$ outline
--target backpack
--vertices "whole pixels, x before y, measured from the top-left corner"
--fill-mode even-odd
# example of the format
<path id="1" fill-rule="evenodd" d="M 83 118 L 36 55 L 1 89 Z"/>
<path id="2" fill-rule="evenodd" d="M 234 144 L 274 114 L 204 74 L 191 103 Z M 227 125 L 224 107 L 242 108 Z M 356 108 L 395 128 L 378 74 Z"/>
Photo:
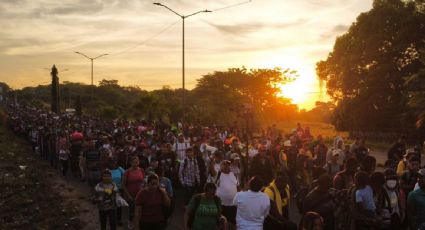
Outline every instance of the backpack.
<path id="1" fill-rule="evenodd" d="M 215 181 L 216 186 L 219 187 L 220 178 L 221 174 L 221 171 L 219 171 L 217 175 L 217 177 Z"/>
<path id="2" fill-rule="evenodd" d="M 194 209 L 190 211 L 188 216 L 187 223 L 186 223 L 188 228 L 191 229 L 193 226 L 194 221 L 196 212 L 201 202 L 202 196 L 202 194 L 197 194 L 193 196 L 194 202 L 195 202 Z M 218 196 L 214 196 L 214 201 L 218 211 L 219 211 L 220 214 L 221 207 L 220 204 L 220 199 Z M 219 221 L 220 215 L 217 215 L 217 222 Z"/>

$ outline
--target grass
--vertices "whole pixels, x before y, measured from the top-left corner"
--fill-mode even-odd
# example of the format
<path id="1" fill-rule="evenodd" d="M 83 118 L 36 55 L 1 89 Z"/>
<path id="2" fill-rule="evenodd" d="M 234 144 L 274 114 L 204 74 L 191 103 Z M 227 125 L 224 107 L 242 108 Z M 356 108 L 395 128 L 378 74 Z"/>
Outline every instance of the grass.
<path id="1" fill-rule="evenodd" d="M 325 142 L 328 146 L 332 144 L 335 137 L 338 136 L 342 137 L 344 140 L 344 144 L 351 144 L 354 140 L 348 139 L 350 133 L 346 132 L 337 131 L 333 125 L 323 122 L 297 121 L 293 120 L 295 121 L 291 121 L 276 123 L 277 127 L 285 133 L 285 134 L 290 133 L 297 127 L 297 123 L 301 124 L 303 128 L 309 127 L 311 134 L 316 138 L 319 134 L 324 138 Z M 391 145 L 391 143 L 380 141 L 372 141 L 366 140 L 366 144 L 369 148 L 373 150 L 384 151 L 388 150 Z"/>

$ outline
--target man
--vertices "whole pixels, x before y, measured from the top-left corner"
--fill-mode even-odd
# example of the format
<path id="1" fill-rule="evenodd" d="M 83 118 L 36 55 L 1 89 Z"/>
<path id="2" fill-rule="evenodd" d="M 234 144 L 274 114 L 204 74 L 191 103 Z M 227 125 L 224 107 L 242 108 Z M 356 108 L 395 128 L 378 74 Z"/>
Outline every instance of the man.
<path id="1" fill-rule="evenodd" d="M 236 221 L 237 229 L 240 230 L 263 230 L 263 225 L 265 218 L 269 213 L 270 209 L 270 201 L 267 195 L 259 191 L 263 188 L 263 181 L 258 177 L 254 176 L 249 182 L 249 190 L 237 193 L 233 201 L 233 205 L 237 207 Z"/>
<path id="2" fill-rule="evenodd" d="M 330 192 L 331 184 L 331 178 L 326 174 L 320 176 L 318 180 L 318 185 L 309 193 L 307 195 L 304 200 L 303 205 L 303 212 L 306 213 L 311 211 L 316 212 L 324 219 L 325 229 L 333 230 L 335 221 L 334 213 L 335 207 L 336 209 L 336 204 L 333 197 Z"/>
<path id="3" fill-rule="evenodd" d="M 420 188 L 410 193 L 408 197 L 408 217 L 410 229 L 421 229 L 419 230 L 425 229 L 425 169 L 421 169 L 418 173 L 418 184 Z"/>
<path id="4" fill-rule="evenodd" d="M 101 177 L 100 172 L 100 155 L 99 151 L 95 148 L 95 142 L 92 140 L 88 140 L 86 143 L 86 148 L 84 152 L 83 153 L 83 157 L 85 164 L 85 170 L 87 174 L 87 179 L 90 186 L 92 189 L 99 182 L 100 182 Z"/>
<path id="5" fill-rule="evenodd" d="M 233 205 L 233 200 L 235 196 L 238 191 L 239 187 L 238 181 L 236 177 L 230 169 L 230 161 L 224 160 L 221 164 L 221 169 L 218 174 L 215 183 L 217 187 L 217 195 L 221 200 L 222 216 L 223 214 L 226 218 L 230 226 L 230 230 L 235 229 L 236 221 L 236 206 Z"/>
<path id="6" fill-rule="evenodd" d="M 334 152 L 332 156 L 331 161 L 327 163 L 324 167 L 324 168 L 329 176 L 333 179 L 337 173 L 341 171 L 341 165 L 338 164 L 339 154 L 338 152 Z"/>
<path id="7" fill-rule="evenodd" d="M 179 133 L 177 142 L 175 142 L 173 146 L 173 150 L 176 154 L 177 156 L 177 160 L 181 163 L 186 157 L 187 151 L 190 147 L 190 145 L 189 143 L 185 141 L 185 138 L 183 134 L 180 134 Z"/>
<path id="8" fill-rule="evenodd" d="M 397 142 L 393 144 L 391 148 L 389 149 L 387 154 L 389 160 L 391 160 L 395 162 L 398 162 L 403 159 L 403 155 L 405 154 L 406 150 L 405 141 L 405 137 L 403 136 L 399 138 Z"/>
<path id="9" fill-rule="evenodd" d="M 273 169 L 271 162 L 268 156 L 266 156 L 266 150 L 264 146 L 261 146 L 260 150 L 259 148 L 259 153 L 254 157 L 252 163 L 250 167 L 250 175 L 253 176 L 258 176 L 267 184 L 271 182 L 274 176 Z"/>
<path id="10" fill-rule="evenodd" d="M 179 179 L 181 184 L 185 191 L 185 205 L 187 205 L 193 195 L 196 191 L 197 188 L 200 184 L 200 175 L 199 168 L 192 149 L 187 149 L 186 156 L 186 157 L 180 165 L 179 172 Z"/>
<path id="11" fill-rule="evenodd" d="M 354 176 L 357 171 L 358 165 L 358 161 L 354 158 L 350 158 L 346 161 L 345 165 L 345 169 L 341 172 L 337 173 L 333 179 L 334 188 L 338 190 L 349 189 L 353 184 L 354 186 Z"/>
<path id="12" fill-rule="evenodd" d="M 297 225 L 289 221 L 289 202 L 291 198 L 290 195 L 289 184 L 289 176 L 282 172 L 277 175 L 276 179 L 271 182 L 268 187 L 264 188 L 264 193 L 269 197 L 271 206 L 270 213 L 266 220 L 264 224 L 264 229 L 297 229 Z"/>
<path id="13" fill-rule="evenodd" d="M 406 195 L 407 195 L 413 190 L 416 183 L 418 179 L 418 171 L 420 166 L 419 163 L 419 158 L 415 157 L 412 157 L 409 161 L 407 166 L 408 170 L 403 173 L 400 179 L 400 185 Z"/>
<path id="14" fill-rule="evenodd" d="M 358 162 L 362 162 L 365 157 L 369 155 L 369 150 L 366 146 L 365 144 L 365 140 L 363 139 L 361 139 L 359 143 L 359 145 L 355 150 L 354 152 L 353 152 L 355 156 L 358 161 Z"/>
<path id="15" fill-rule="evenodd" d="M 314 158 L 313 162 L 316 167 L 322 167 L 326 164 L 326 160 L 328 149 L 326 145 L 324 143 L 323 138 L 320 134 L 317 138 L 317 143 L 314 148 Z"/>

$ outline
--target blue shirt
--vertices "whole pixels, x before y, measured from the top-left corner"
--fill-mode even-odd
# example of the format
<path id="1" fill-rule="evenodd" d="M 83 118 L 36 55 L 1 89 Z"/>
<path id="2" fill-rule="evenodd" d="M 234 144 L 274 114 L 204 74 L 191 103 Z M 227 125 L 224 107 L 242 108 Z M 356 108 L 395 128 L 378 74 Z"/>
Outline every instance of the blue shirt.
<path id="1" fill-rule="evenodd" d="M 369 211 L 374 212 L 376 211 L 376 208 L 373 197 L 373 192 L 372 188 L 368 185 L 367 186 L 361 189 L 356 190 L 355 195 L 355 199 L 356 203 L 362 203 L 362 205 L 364 209 Z"/>
<path id="2" fill-rule="evenodd" d="M 159 182 L 162 187 L 164 187 L 167 192 L 169 196 L 169 197 L 173 197 L 173 190 L 172 185 L 170 179 L 166 178 L 167 177 L 162 177 Z"/>
<path id="3" fill-rule="evenodd" d="M 124 169 L 121 167 L 116 168 L 118 169 L 110 170 L 112 178 L 112 180 L 116 185 L 119 188 L 117 189 L 121 189 L 121 185 L 122 177 L 124 173 Z"/>

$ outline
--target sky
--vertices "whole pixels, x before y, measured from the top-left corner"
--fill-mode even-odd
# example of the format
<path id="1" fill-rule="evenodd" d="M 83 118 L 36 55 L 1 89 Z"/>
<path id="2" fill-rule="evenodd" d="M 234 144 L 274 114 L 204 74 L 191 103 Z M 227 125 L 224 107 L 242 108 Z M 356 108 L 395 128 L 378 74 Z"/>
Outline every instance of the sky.
<path id="1" fill-rule="evenodd" d="M 90 61 L 74 51 L 78 51 L 92 57 L 107 53 L 108 55 L 94 61 L 94 84 L 103 79 L 117 79 L 120 85 L 130 85 L 149 90 L 157 89 L 167 86 L 174 88 L 181 88 L 182 54 L 182 19 L 163 7 L 151 4 L 156 1 L 139 0 L 0 0 L 0 80 L 15 88 L 50 83 L 50 69 L 54 63 L 58 67 L 60 80 L 90 84 Z M 316 100 L 327 100 L 324 89 L 322 95 L 315 72 L 315 63 L 326 58 L 332 50 L 336 37 L 345 33 L 361 12 L 368 11 L 372 6 L 372 0 L 209 0 L 162 0 L 161 2 L 181 14 L 186 15 L 205 9 L 213 11 L 209 13 L 201 13 L 185 19 L 186 88 L 190 89 L 195 87 L 197 80 L 206 74 L 244 66 L 249 69 L 254 68 L 290 68 L 299 71 L 298 79 L 282 88 L 282 94 L 293 99 L 301 108 L 308 109 L 313 108 Z"/>

